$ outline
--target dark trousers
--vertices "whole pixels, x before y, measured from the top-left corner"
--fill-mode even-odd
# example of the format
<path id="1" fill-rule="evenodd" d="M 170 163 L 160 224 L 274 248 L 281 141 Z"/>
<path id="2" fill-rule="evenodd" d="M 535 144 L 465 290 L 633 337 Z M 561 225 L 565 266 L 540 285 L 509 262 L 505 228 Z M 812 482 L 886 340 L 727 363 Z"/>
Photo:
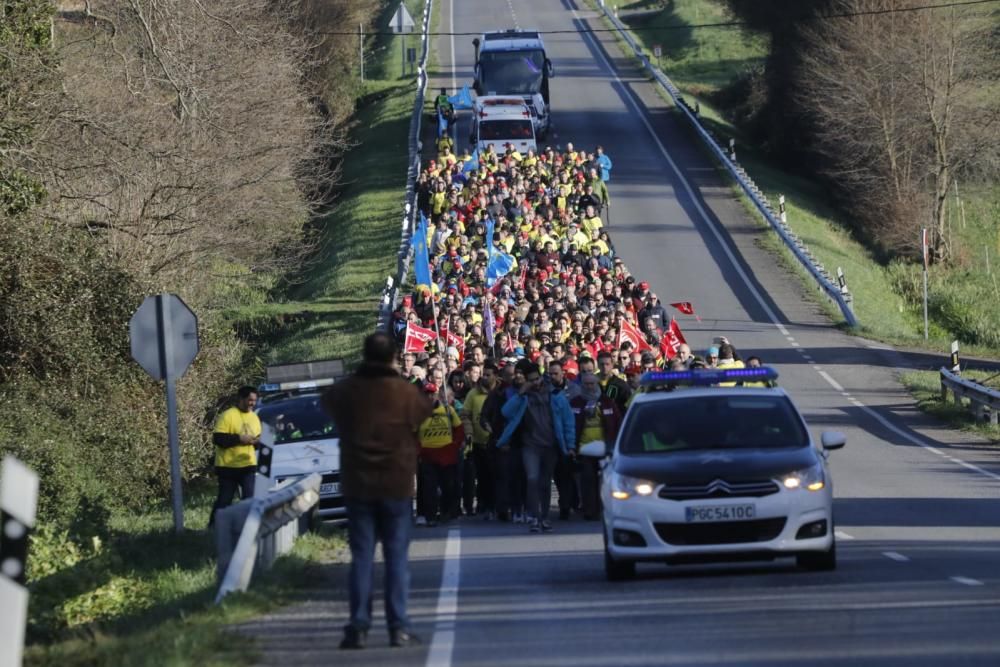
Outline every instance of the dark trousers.
<path id="1" fill-rule="evenodd" d="M 424 516 L 429 520 L 433 520 L 440 513 L 442 519 L 450 519 L 458 508 L 457 487 L 458 465 L 442 465 L 426 462 L 420 462 L 418 471 L 419 479 L 418 514 Z"/>
<path id="2" fill-rule="evenodd" d="M 390 629 L 408 629 L 407 601 L 409 588 L 408 549 L 410 538 L 412 500 L 363 500 L 346 498 L 351 562 L 349 571 L 350 627 L 366 633 L 372 624 L 372 607 L 375 543 L 381 541 L 385 564 L 384 599 L 387 621 Z"/>
<path id="3" fill-rule="evenodd" d="M 217 497 L 211 511 L 209 522 L 210 526 L 214 524 L 215 511 L 230 506 L 238 489 L 242 499 L 252 498 L 254 494 L 256 466 L 248 466 L 239 468 L 217 467 L 215 469 L 217 475 L 219 488 Z"/>
<path id="4" fill-rule="evenodd" d="M 551 490 L 554 472 L 559 453 L 557 447 L 553 445 L 548 447 L 525 446 L 521 451 L 526 481 L 526 490 L 525 509 L 528 516 L 542 521 L 547 520 L 550 508 Z"/>
<path id="5" fill-rule="evenodd" d="M 497 513 L 522 513 L 524 509 L 525 479 L 520 448 L 503 448 L 493 447 L 493 467 L 496 484 L 495 491 Z"/>
<path id="6" fill-rule="evenodd" d="M 580 470 L 579 474 L 581 499 L 584 516 L 589 519 L 596 519 L 600 513 L 600 493 L 599 460 L 582 456 L 578 463 Z"/>
<path id="7" fill-rule="evenodd" d="M 472 455 L 474 463 L 476 479 L 476 492 L 477 510 L 480 513 L 496 511 L 495 487 L 495 477 L 493 461 L 488 445 L 474 445 Z"/>
<path id="8" fill-rule="evenodd" d="M 462 500 L 462 507 L 465 513 L 470 515 L 474 513 L 477 495 L 477 482 L 476 465 L 473 453 L 470 451 L 461 455 L 459 467 L 459 481 L 461 489 L 460 495 Z"/>
<path id="9" fill-rule="evenodd" d="M 555 471 L 555 481 L 558 492 L 558 500 L 560 512 L 565 513 L 580 506 L 580 496 L 578 488 L 579 468 L 580 464 L 568 456 L 560 455 Z"/>

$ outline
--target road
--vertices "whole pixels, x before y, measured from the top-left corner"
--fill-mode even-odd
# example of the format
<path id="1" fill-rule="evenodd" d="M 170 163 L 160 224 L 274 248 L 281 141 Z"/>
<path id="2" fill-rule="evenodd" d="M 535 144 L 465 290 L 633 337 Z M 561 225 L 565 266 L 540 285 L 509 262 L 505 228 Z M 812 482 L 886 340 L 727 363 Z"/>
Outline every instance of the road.
<path id="1" fill-rule="evenodd" d="M 664 301 L 693 301 L 703 321 L 681 321 L 690 342 L 705 348 L 714 335 L 727 335 L 744 355 L 754 352 L 779 369 L 782 383 L 802 410 L 815 433 L 831 428 L 847 433 L 848 447 L 833 455 L 840 562 L 836 573 L 801 573 L 787 563 L 696 568 L 641 565 L 636 581 L 611 584 L 603 578 L 600 532 L 594 523 L 559 522 L 553 535 L 530 535 L 520 526 L 462 520 L 450 527 L 421 530 L 414 543 L 412 610 L 416 629 L 426 640 L 424 648 L 390 651 L 380 630 L 373 632 L 370 650 L 345 655 L 335 649 L 347 613 L 342 589 L 319 590 L 314 600 L 248 626 L 264 650 L 264 664 L 439 665 L 793 665 L 1000 665 L 1000 641 L 996 633 L 1000 599 L 1000 455 L 970 437 L 947 430 L 920 414 L 895 379 L 904 359 L 897 351 L 840 333 L 820 312 L 808 292 L 756 243 L 762 233 L 670 110 L 608 34 L 569 33 L 544 38 L 557 74 L 551 85 L 558 143 L 603 144 L 614 160 L 611 228 L 616 247 L 634 273 L 649 282 Z M 556 30 L 605 26 L 571 0 L 441 1 L 441 30 L 461 32 L 512 26 Z M 458 85 L 471 80 L 471 37 L 451 39 L 441 36 L 435 45 L 444 70 L 453 62 Z M 438 84 L 453 87 L 449 76 Z"/>

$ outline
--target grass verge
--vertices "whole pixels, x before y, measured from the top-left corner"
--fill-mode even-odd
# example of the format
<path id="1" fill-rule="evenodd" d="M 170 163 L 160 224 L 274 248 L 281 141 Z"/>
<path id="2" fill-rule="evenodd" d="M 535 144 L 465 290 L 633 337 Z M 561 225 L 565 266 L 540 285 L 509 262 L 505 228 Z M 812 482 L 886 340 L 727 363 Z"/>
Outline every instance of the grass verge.
<path id="1" fill-rule="evenodd" d="M 216 589 L 213 535 L 207 530 L 191 530 L 178 537 L 173 533 L 171 509 L 166 504 L 139 515 L 114 518 L 110 534 L 87 545 L 73 545 L 57 535 L 42 535 L 32 546 L 46 552 L 45 563 L 57 563 L 44 572 L 31 572 L 28 646 L 25 664 L 42 666 L 125 665 L 244 665 L 256 655 L 251 642 L 234 640 L 226 627 L 304 597 L 327 574 L 322 566 L 342 560 L 346 543 L 339 530 L 327 527 L 299 539 L 292 553 L 278 560 L 272 570 L 256 575 L 250 592 L 229 596 L 221 606 L 212 604 Z M 187 496 L 186 523 L 190 526 L 205 526 L 213 490 L 204 486 Z"/>
<path id="2" fill-rule="evenodd" d="M 940 377 L 938 371 L 913 371 L 902 375 L 901 380 L 914 397 L 920 409 L 938 418 L 952 426 L 988 439 L 995 444 L 1000 444 L 1000 427 L 975 418 L 966 401 L 961 405 L 954 403 L 949 393 L 949 400 L 945 401 L 941 400 Z M 973 371 L 963 371 L 963 377 L 981 382 L 986 381 L 992 376 L 989 386 L 997 387 L 997 379 L 993 373 Z"/>

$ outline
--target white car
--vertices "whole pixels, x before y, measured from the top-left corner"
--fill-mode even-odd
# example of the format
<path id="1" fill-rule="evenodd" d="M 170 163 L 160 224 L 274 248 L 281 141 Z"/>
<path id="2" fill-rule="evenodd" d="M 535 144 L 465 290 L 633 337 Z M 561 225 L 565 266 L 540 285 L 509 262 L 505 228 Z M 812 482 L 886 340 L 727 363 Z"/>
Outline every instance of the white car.
<path id="1" fill-rule="evenodd" d="M 833 484 L 827 464 L 828 451 L 842 447 L 846 439 L 838 432 L 823 432 L 819 446 L 812 441 L 806 423 L 783 389 L 765 386 L 714 386 L 721 382 L 761 385 L 777 376 L 771 368 L 728 371 L 713 370 L 647 374 L 641 381 L 645 390 L 634 398 L 613 448 L 608 452 L 601 441 L 583 445 L 580 454 L 604 458 L 601 488 L 606 576 L 613 581 L 634 576 L 636 562 L 698 563 L 796 556 L 799 567 L 830 571 L 837 565 L 833 517 Z"/>
<path id="2" fill-rule="evenodd" d="M 268 382 L 260 386 L 257 413 L 261 420 L 263 429 L 261 440 L 264 445 L 273 445 L 270 468 L 266 473 L 272 481 L 272 487 L 318 472 L 322 475 L 319 500 L 314 519 L 346 519 L 346 508 L 341 488 L 339 434 L 333 421 L 322 406 L 321 399 L 322 388 L 330 385 L 344 373 L 342 360 L 328 360 L 267 367 Z"/>

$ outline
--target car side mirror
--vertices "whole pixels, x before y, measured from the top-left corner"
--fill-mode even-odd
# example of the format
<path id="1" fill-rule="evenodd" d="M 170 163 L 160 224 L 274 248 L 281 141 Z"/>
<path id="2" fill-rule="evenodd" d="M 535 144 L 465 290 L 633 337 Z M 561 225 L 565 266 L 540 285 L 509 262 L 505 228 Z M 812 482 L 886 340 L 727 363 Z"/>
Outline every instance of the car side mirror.
<path id="1" fill-rule="evenodd" d="M 821 435 L 821 443 L 824 450 L 834 450 L 843 448 L 846 442 L 846 437 L 843 433 L 836 431 L 824 431 Z"/>
<path id="2" fill-rule="evenodd" d="M 606 444 L 602 441 L 591 441 L 580 446 L 579 454 L 582 456 L 594 458 L 604 458 L 608 454 Z"/>
<path id="3" fill-rule="evenodd" d="M 554 78 L 554 69 L 551 60 L 546 59 L 545 64 L 547 74 L 549 78 Z"/>

